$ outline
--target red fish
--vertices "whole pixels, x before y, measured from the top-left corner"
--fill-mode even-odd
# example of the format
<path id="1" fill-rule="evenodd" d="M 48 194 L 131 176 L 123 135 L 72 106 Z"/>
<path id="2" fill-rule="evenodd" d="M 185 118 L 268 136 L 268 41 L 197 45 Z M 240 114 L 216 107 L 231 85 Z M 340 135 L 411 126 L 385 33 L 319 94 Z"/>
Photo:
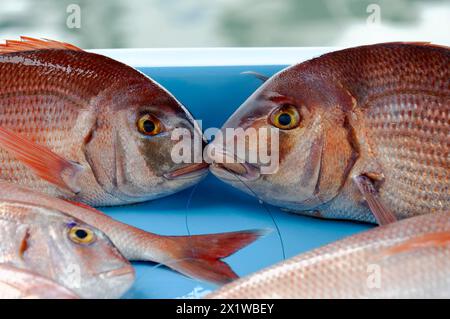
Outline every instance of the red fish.
<path id="1" fill-rule="evenodd" d="M 421 43 L 389 43 L 358 47 L 330 53 L 283 70 L 266 81 L 225 123 L 224 128 L 256 129 L 258 136 L 261 129 L 274 129 L 279 131 L 279 149 L 272 148 L 272 152 L 279 151 L 278 170 L 271 173 L 261 173 L 261 162 L 223 163 L 216 160 L 211 169 L 215 175 L 236 187 L 257 196 L 262 200 L 290 211 L 326 218 L 346 219 L 386 224 L 399 219 L 427 213 L 445 212 L 450 206 L 450 50 L 445 47 Z M 270 140 L 250 139 L 246 146 L 247 152 L 257 148 L 256 140 L 271 147 Z M 208 146 L 217 149 L 217 154 L 226 153 L 219 142 Z"/>
<path id="2" fill-rule="evenodd" d="M 188 111 L 168 92 L 154 81 L 131 67 L 101 55 L 89 53 L 69 44 L 48 40 L 40 40 L 22 37 L 21 41 L 8 41 L 0 47 L 0 180 L 18 183 L 55 196 L 84 202 L 93 205 L 113 205 L 139 202 L 168 195 L 194 184 L 207 173 L 207 165 L 202 163 L 194 164 L 175 163 L 171 156 L 171 150 L 177 141 L 171 140 L 171 134 L 175 128 L 184 128 L 190 131 L 192 136 L 196 133 L 202 135 Z"/>

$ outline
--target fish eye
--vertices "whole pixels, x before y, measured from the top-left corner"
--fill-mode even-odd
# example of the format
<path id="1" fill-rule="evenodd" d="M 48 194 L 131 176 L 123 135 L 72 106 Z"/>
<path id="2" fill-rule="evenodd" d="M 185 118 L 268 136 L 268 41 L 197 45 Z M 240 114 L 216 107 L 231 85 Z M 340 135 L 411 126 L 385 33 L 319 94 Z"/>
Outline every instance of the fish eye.
<path id="1" fill-rule="evenodd" d="M 138 119 L 137 123 L 137 127 L 140 133 L 145 134 L 143 135 L 153 136 L 159 134 L 162 130 L 162 125 L 159 119 L 154 116 L 150 114 L 144 114 Z"/>
<path id="2" fill-rule="evenodd" d="M 271 124 L 280 129 L 289 130 L 294 128 L 298 126 L 300 122 L 300 115 L 296 107 L 292 105 L 288 104 L 282 106 L 273 112 L 270 117 Z"/>
<path id="3" fill-rule="evenodd" d="M 85 227 L 75 226 L 74 226 L 69 229 L 69 237 L 71 241 L 77 244 L 83 244 L 85 245 L 92 244 L 96 239 L 94 232 L 92 230 Z"/>

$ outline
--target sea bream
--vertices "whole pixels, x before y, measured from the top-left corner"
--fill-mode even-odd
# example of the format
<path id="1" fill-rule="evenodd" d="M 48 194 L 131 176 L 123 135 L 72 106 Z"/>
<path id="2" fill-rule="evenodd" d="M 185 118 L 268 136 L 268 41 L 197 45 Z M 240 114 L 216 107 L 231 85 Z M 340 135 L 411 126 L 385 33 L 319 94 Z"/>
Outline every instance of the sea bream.
<path id="1" fill-rule="evenodd" d="M 450 298 L 450 212 L 444 213 L 440 212 L 415 217 L 375 228 L 299 255 L 222 287 L 206 297 L 209 298 L 241 299 L 290 298 L 407 298 Z"/>
<path id="2" fill-rule="evenodd" d="M 37 205 L 62 212 L 95 227 L 105 233 L 119 250 L 127 259 L 137 261 L 149 261 L 162 264 L 188 276 L 219 284 L 230 282 L 238 277 L 228 264 L 221 259 L 227 257 L 242 248 L 246 246 L 265 234 L 265 230 L 253 230 L 214 234 L 185 236 L 165 236 L 151 233 L 115 220 L 102 212 L 84 204 L 59 199 L 10 183 L 0 182 L 0 201 L 16 202 L 31 205 Z"/>
<path id="3" fill-rule="evenodd" d="M 139 202 L 157 198 L 171 194 L 194 184 L 207 173 L 207 165 L 203 163 L 184 164 L 174 162 L 171 157 L 172 148 L 178 141 L 170 139 L 172 131 L 177 128 L 188 130 L 192 137 L 199 136 L 200 149 L 202 143 L 201 132 L 190 114 L 171 94 L 150 78 L 129 66 L 104 56 L 84 51 L 72 45 L 60 42 L 22 37 L 20 41 L 8 41 L 0 46 L 0 180 L 21 184 L 54 196 L 80 201 L 97 206 L 104 206 Z"/>
<path id="4" fill-rule="evenodd" d="M 48 279 L 72 291 L 77 295 L 83 298 L 117 298 L 122 296 L 133 284 L 135 276 L 134 269 L 104 233 L 71 216 L 64 214 L 61 210 L 45 207 L 36 201 L 30 203 L 0 199 L 0 264 L 18 268 Z"/>
<path id="5" fill-rule="evenodd" d="M 10 266 L 6 264 L 0 264 L 0 299 L 79 299 L 77 295 L 66 288 L 44 277 L 37 275 L 30 271 Z"/>
<path id="6" fill-rule="evenodd" d="M 224 128 L 255 129 L 258 139 L 242 136 L 236 138 L 247 138 L 246 152 L 257 149 L 257 142 L 267 144 L 270 152 L 279 152 L 278 169 L 269 174 L 261 173 L 262 162 L 237 162 L 235 153 L 219 142 L 209 144 L 217 156 L 211 168 L 212 172 L 224 181 L 269 203 L 293 212 L 325 218 L 346 219 L 385 224 L 400 219 L 422 214 L 444 212 L 450 208 L 450 48 L 423 43 L 387 43 L 359 47 L 333 52 L 287 68 L 268 79 L 224 124 Z M 271 147 L 271 142 L 259 133 L 272 129 L 279 132 L 279 148 Z M 222 157 L 231 158 L 227 164 Z"/>

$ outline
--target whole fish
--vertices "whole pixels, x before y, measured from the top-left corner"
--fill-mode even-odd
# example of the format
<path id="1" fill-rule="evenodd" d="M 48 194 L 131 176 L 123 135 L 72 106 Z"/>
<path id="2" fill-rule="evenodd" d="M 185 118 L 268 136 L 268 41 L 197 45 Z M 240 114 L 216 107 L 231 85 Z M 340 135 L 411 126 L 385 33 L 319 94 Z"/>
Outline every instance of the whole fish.
<path id="1" fill-rule="evenodd" d="M 30 203 L 0 199 L 0 264 L 7 264 L 14 267 L 33 272 L 71 290 L 82 298 L 115 298 L 119 297 L 130 288 L 134 281 L 134 271 L 132 266 L 120 253 L 105 234 L 73 217 L 65 214 L 59 210 L 41 206 L 38 202 Z"/>
<path id="2" fill-rule="evenodd" d="M 221 260 L 254 241 L 266 232 L 262 230 L 254 230 L 205 235 L 179 236 L 164 236 L 151 233 L 117 221 L 105 214 L 87 205 L 59 199 L 10 183 L 0 182 L 0 201 L 17 202 L 28 204 L 39 203 L 39 206 L 60 211 L 84 222 L 104 232 L 127 259 L 139 261 L 150 261 L 163 264 L 186 275 L 215 283 L 226 283 L 238 277 L 227 263 Z"/>
<path id="3" fill-rule="evenodd" d="M 211 298 L 378 298 L 450 298 L 450 212 L 423 215 L 378 227 L 297 256 L 224 286 L 206 297 Z"/>
<path id="4" fill-rule="evenodd" d="M 400 219 L 427 213 L 445 212 L 450 206 L 450 48 L 423 43 L 386 43 L 352 48 L 330 53 L 283 70 L 266 81 L 225 123 L 224 128 L 255 129 L 258 139 L 249 138 L 245 148 L 247 153 L 258 148 L 257 143 L 268 144 L 268 150 L 279 155 L 278 169 L 270 173 L 261 173 L 261 161 L 236 163 L 235 153 L 218 141 L 210 146 L 218 154 L 211 169 L 215 175 L 234 186 L 257 196 L 262 200 L 290 211 L 325 218 L 347 219 L 384 224 Z M 270 140 L 260 133 L 270 128 L 279 132 L 279 149 Z M 221 157 L 232 158 L 228 163 L 219 161 Z"/>
<path id="5" fill-rule="evenodd" d="M 168 92 L 151 79 L 134 69 L 110 58 L 85 51 L 66 43 L 22 37 L 20 41 L 8 41 L 0 47 L 0 180 L 18 183 L 56 196 L 84 202 L 92 205 L 103 206 L 139 202 L 168 195 L 192 185 L 207 173 L 207 165 L 203 163 L 186 164 L 173 162 L 171 154 L 172 148 L 178 141 L 170 139 L 172 132 L 177 128 L 188 130 L 192 136 L 201 136 L 201 132 L 186 109 Z"/>
<path id="6" fill-rule="evenodd" d="M 0 264 L 0 299 L 78 299 L 78 296 L 66 288 L 57 284 L 54 282 L 48 279 L 35 274 L 29 271 L 17 268 L 4 264 Z"/>

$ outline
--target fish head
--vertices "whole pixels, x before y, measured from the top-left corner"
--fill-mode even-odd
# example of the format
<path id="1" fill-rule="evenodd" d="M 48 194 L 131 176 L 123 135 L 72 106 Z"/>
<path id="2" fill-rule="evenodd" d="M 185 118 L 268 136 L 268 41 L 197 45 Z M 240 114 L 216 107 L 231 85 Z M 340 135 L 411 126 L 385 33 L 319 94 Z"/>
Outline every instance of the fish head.
<path id="1" fill-rule="evenodd" d="M 35 225 L 29 230 L 24 242 L 26 247 L 23 251 L 23 259 L 30 269 L 68 288 L 83 298 L 119 298 L 133 285 L 135 274 L 133 267 L 121 254 L 105 234 L 97 229 L 83 223 L 59 212 L 55 212 L 60 216 L 53 216 L 40 225 Z"/>
<path id="2" fill-rule="evenodd" d="M 167 91 L 155 82 L 142 75 L 143 79 L 121 84 L 120 88 L 111 88 L 105 96 L 100 97 L 98 102 L 103 108 L 109 110 L 98 115 L 96 128 L 93 135 L 86 148 L 87 157 L 96 179 L 104 190 L 118 198 L 123 202 L 137 202 L 162 197 L 179 191 L 196 183 L 208 173 L 208 165 L 202 161 L 201 154 L 204 143 L 201 129 L 186 108 Z M 184 156 L 180 156 L 180 148 Z"/>
<path id="3" fill-rule="evenodd" d="M 309 210 L 327 202 L 337 195 L 345 180 L 347 172 L 353 163 L 355 155 L 351 143 L 347 115 L 353 99 L 336 83 L 330 82 L 318 76 L 291 67 L 275 75 L 269 79 L 240 106 L 224 125 L 221 131 L 221 139 L 213 141 L 207 148 L 206 153 L 212 163 L 210 167 L 211 172 L 224 181 L 271 204 L 294 210 Z M 271 160 L 262 162 L 267 153 Z M 235 145 L 240 141 L 245 144 L 240 148 Z M 235 154 L 244 149 L 245 155 Z M 254 160 L 250 161 L 252 154 Z"/>

